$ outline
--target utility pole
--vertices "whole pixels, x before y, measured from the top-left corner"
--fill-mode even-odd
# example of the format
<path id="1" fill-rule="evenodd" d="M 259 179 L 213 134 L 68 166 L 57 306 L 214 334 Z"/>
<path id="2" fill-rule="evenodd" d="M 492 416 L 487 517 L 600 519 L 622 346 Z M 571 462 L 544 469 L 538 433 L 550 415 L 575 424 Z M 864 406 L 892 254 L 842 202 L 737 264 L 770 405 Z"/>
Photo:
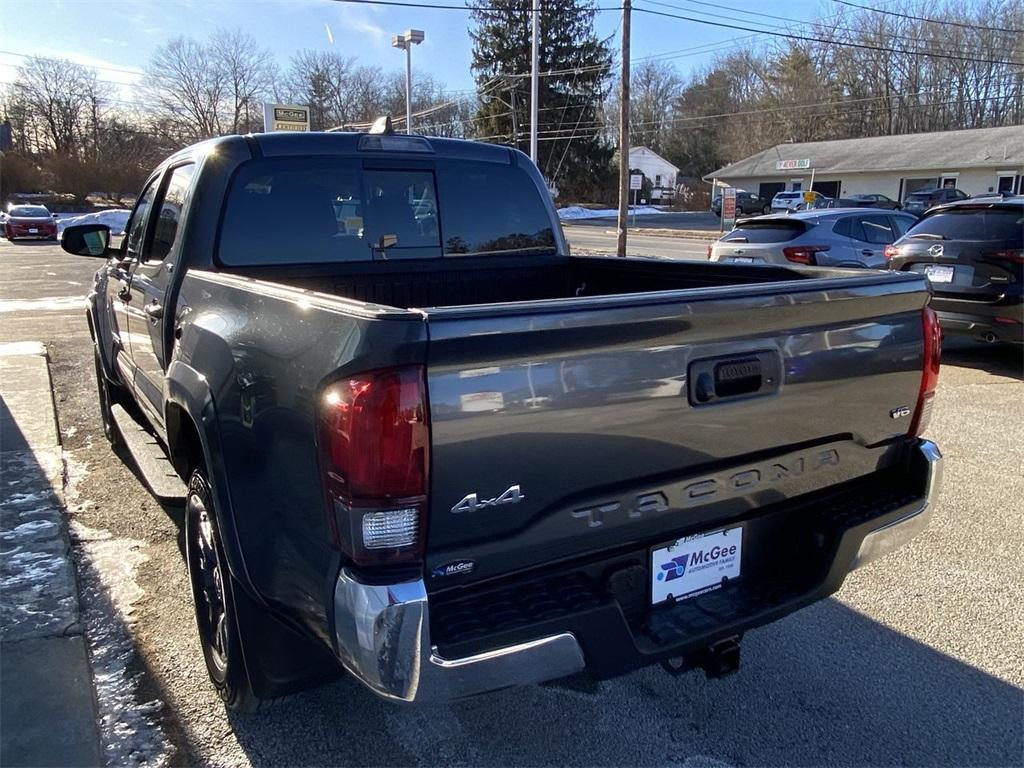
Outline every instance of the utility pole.
<path id="1" fill-rule="evenodd" d="M 617 225 L 617 256 L 624 257 L 626 252 L 629 182 L 629 150 L 630 144 L 629 129 L 630 107 L 629 85 L 630 69 L 630 28 L 631 0 L 623 0 L 622 35 L 621 54 L 622 58 L 620 104 L 619 179 L 619 199 Z"/>
<path id="2" fill-rule="evenodd" d="M 510 105 L 513 135 L 513 144 L 518 150 L 518 136 L 519 132 L 517 118 L 516 94 L 515 83 L 513 79 L 512 86 L 509 91 L 511 104 Z"/>
<path id="3" fill-rule="evenodd" d="M 533 0 L 532 7 L 532 46 L 531 55 L 532 59 L 531 74 L 530 131 L 530 156 L 535 165 L 538 161 L 538 150 L 539 76 L 540 0 Z"/>

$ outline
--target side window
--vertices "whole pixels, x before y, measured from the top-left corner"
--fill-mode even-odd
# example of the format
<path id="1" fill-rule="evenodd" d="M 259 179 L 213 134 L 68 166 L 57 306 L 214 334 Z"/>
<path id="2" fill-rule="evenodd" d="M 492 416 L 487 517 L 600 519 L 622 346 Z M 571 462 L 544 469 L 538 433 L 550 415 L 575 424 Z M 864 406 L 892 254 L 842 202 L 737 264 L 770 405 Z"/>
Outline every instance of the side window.
<path id="1" fill-rule="evenodd" d="M 840 218 L 833 226 L 833 231 L 835 234 L 847 237 L 853 237 L 852 230 L 853 217 Z M 860 229 L 858 225 L 858 232 Z"/>
<path id="2" fill-rule="evenodd" d="M 139 259 L 143 245 L 151 208 L 158 189 L 159 175 L 147 185 L 139 199 L 126 229 L 126 252 L 129 259 Z"/>
<path id="3" fill-rule="evenodd" d="M 896 239 L 889 216 L 872 216 L 862 218 L 861 223 L 866 241 L 875 244 L 892 244 Z"/>
<path id="4" fill-rule="evenodd" d="M 174 168 L 166 185 L 166 189 L 157 208 L 159 212 L 155 223 L 152 241 L 145 246 L 142 261 L 161 261 L 166 258 L 175 242 L 182 211 L 185 205 L 195 170 L 194 163 Z"/>
<path id="5" fill-rule="evenodd" d="M 903 237 L 909 230 L 913 223 L 913 220 L 903 216 L 894 216 L 890 218 L 895 228 L 897 238 Z"/>

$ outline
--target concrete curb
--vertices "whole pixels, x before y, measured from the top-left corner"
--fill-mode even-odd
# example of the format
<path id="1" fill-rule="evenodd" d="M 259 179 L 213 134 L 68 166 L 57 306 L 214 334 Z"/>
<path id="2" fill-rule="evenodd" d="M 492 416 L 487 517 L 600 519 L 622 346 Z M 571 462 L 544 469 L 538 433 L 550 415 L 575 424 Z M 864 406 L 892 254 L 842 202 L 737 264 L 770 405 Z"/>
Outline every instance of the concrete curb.
<path id="1" fill-rule="evenodd" d="M 0 764 L 7 766 L 60 766 L 103 765 L 94 688 L 81 619 L 76 575 L 71 555 L 63 493 L 63 460 L 45 346 L 38 342 L 0 343 L 0 590 Z"/>

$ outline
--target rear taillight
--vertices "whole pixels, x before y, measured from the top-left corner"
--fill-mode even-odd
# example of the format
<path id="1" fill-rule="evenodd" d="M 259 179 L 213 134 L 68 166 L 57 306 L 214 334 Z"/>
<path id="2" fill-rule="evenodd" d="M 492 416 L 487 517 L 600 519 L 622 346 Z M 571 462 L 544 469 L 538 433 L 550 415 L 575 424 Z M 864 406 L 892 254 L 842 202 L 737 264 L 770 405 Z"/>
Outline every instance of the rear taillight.
<path id="1" fill-rule="evenodd" d="M 318 412 L 318 433 L 320 460 L 329 523 L 338 546 L 358 565 L 414 561 L 423 556 L 426 520 L 429 461 L 429 431 L 424 372 L 420 366 L 372 371 L 350 376 L 326 387 L 321 394 Z"/>
<path id="2" fill-rule="evenodd" d="M 830 251 L 830 246 L 826 245 L 803 245 L 801 246 L 792 246 L 783 248 L 783 253 L 786 259 L 792 262 L 810 265 L 817 265 L 816 253 L 825 252 Z"/>
<path id="3" fill-rule="evenodd" d="M 1016 264 L 1024 264 L 1024 250 L 1018 249 L 1008 249 L 984 254 L 985 257 L 994 260 Z"/>
<path id="4" fill-rule="evenodd" d="M 892 245 L 887 245 L 884 250 L 884 257 L 886 260 L 888 262 L 899 254 L 899 250 L 896 246 Z"/>
<path id="5" fill-rule="evenodd" d="M 921 382 L 916 407 L 908 433 L 908 437 L 919 437 L 927 427 L 931 416 L 932 404 L 937 385 L 940 366 L 942 335 L 938 319 L 934 310 L 929 307 L 925 307 L 922 314 L 923 336 L 923 366 Z"/>

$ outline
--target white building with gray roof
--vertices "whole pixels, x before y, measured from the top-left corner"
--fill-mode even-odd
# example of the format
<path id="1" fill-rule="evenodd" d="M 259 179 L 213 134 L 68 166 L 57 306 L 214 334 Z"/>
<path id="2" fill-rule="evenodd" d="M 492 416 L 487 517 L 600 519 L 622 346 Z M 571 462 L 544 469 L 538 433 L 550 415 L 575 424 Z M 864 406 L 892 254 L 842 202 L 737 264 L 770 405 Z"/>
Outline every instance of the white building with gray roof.
<path id="1" fill-rule="evenodd" d="M 987 192 L 1011 192 L 1024 194 L 1024 126 L 1000 127 L 828 141 L 780 144 L 724 167 L 704 177 L 708 181 L 716 180 L 770 199 L 777 191 L 810 190 L 813 170 L 813 189 L 830 197 L 847 197 L 851 195 L 876 193 L 901 201 L 911 192 L 938 186 L 956 187 L 971 196 Z"/>

